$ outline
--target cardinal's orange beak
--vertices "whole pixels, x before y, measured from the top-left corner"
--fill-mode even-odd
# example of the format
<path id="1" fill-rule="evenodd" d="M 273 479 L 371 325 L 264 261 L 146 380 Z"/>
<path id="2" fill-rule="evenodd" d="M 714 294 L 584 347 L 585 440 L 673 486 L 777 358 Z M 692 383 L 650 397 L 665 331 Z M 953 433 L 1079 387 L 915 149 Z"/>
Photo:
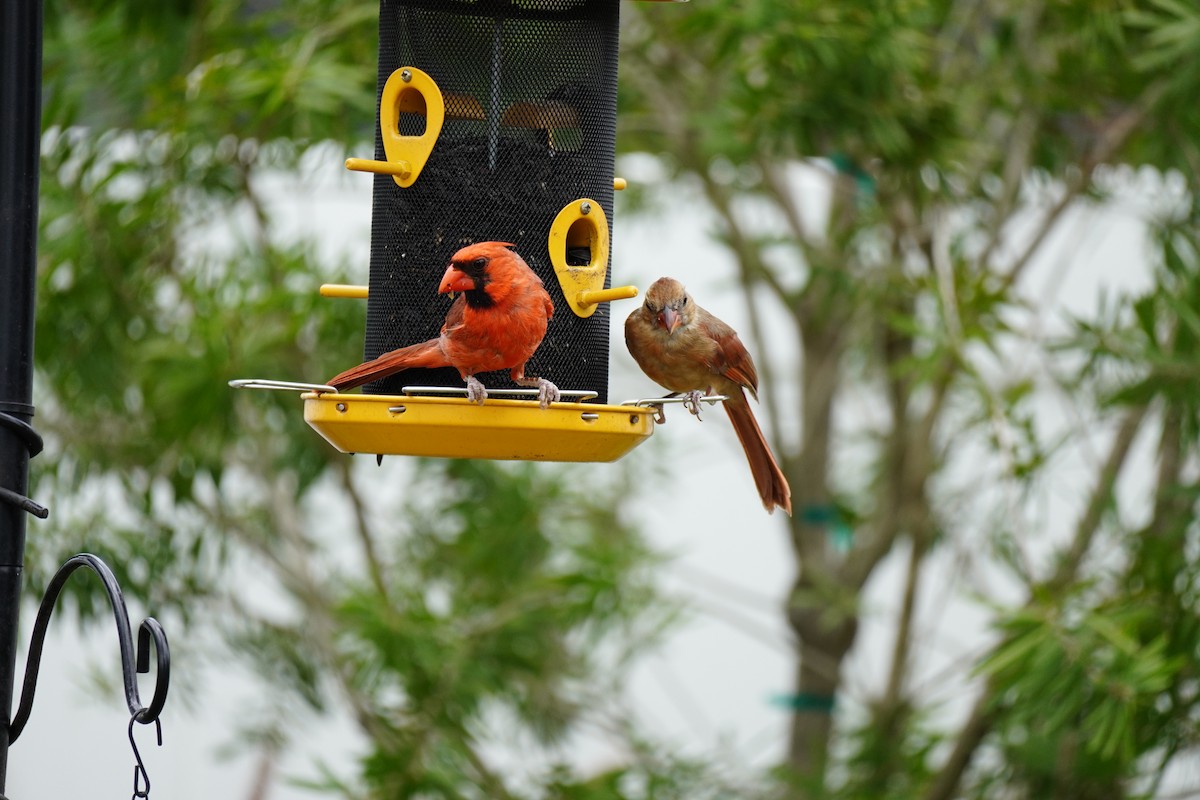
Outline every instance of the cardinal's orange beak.
<path id="1" fill-rule="evenodd" d="M 679 324 L 680 320 L 679 314 L 676 310 L 666 306 L 658 315 L 659 323 L 670 335 Z"/>
<path id="2" fill-rule="evenodd" d="M 438 288 L 438 293 L 464 292 L 476 289 L 476 286 L 474 279 L 467 275 L 452 264 L 448 267 Z"/>

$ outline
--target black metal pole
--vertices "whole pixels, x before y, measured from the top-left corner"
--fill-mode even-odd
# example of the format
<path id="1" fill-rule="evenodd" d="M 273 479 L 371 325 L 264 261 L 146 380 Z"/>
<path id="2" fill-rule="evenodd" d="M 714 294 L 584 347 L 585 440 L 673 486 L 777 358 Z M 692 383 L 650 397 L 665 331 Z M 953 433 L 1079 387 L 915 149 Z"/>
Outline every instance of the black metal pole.
<path id="1" fill-rule="evenodd" d="M 0 4 L 0 496 L 0 723 L 0 794 L 5 790 L 25 537 L 26 514 L 33 508 L 26 501 L 29 459 L 41 446 L 30 425 L 33 415 L 32 395 L 39 162 L 41 123 L 42 0 L 3 0 Z"/>

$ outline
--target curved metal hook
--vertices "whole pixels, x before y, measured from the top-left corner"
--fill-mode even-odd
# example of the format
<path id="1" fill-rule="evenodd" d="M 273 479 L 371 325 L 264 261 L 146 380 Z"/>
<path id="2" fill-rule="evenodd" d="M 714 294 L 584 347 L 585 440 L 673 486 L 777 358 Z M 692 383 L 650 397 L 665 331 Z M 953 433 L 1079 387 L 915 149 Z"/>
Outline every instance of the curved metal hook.
<path id="1" fill-rule="evenodd" d="M 134 788 L 131 800 L 141 800 L 149 797 L 150 787 L 150 781 L 135 740 L 133 733 L 134 724 L 137 720 L 136 716 L 130 718 L 128 729 L 128 735 L 130 743 L 136 762 L 134 769 Z M 158 746 L 162 747 L 162 739 L 161 720 L 155 719 Z"/>
<path id="2" fill-rule="evenodd" d="M 100 579 L 107 593 L 117 627 L 126 701 L 133 720 L 144 725 L 156 721 L 165 703 L 169 686 L 170 658 L 166 635 L 159 623 L 152 618 L 144 619 L 139 628 L 136 661 L 132 633 L 127 610 L 121 589 L 109 567 L 97 556 L 85 553 L 76 555 L 67 560 L 50 581 L 38 610 L 32 633 L 19 706 L 9 726 L 9 742 L 15 742 L 25 726 L 31 712 L 48 624 L 58 598 L 69 576 L 83 566 L 91 569 Z M 148 643 L 152 640 L 154 644 L 157 670 L 155 690 L 149 707 L 140 704 L 136 673 L 149 671 Z"/>
<path id="3" fill-rule="evenodd" d="M 29 423 L 0 408 L 0 428 L 9 428 L 25 446 L 30 458 L 37 456 L 43 449 L 43 439 Z M 0 501 L 11 504 L 43 520 L 49 516 L 49 510 L 28 497 L 5 487 L 0 487 Z M 32 414 L 33 408 L 29 405 L 27 413 Z"/>

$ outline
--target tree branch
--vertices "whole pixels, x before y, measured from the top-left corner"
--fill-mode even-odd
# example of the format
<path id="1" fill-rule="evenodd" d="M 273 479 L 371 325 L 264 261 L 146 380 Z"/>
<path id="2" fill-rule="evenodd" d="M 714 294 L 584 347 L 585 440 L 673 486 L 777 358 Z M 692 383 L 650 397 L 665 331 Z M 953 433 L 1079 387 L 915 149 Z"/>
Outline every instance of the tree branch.
<path id="1" fill-rule="evenodd" d="M 480 777 L 481 788 L 486 790 L 487 796 L 501 800 L 513 800 L 513 796 L 508 791 L 503 781 L 486 763 L 476 750 L 468 743 L 464 743 L 464 752 L 470 765 Z"/>
<path id="2" fill-rule="evenodd" d="M 758 246 L 744 230 L 734 211 L 728 194 L 705 174 L 700 174 L 707 199 L 724 221 L 729 246 L 733 252 L 739 269 L 739 279 L 749 314 L 750 336 L 759 355 L 757 366 L 761 377 L 760 384 L 772 443 L 775 451 L 781 455 L 787 452 L 782 446 L 781 404 L 778 399 L 778 387 L 768 355 L 771 351 L 754 296 L 755 283 L 760 282 L 769 287 L 785 308 L 791 308 L 787 291 L 779 282 L 777 276 L 763 263 Z"/>
<path id="3" fill-rule="evenodd" d="M 882 701 L 883 708 L 891 710 L 898 707 L 908 671 L 911 646 L 912 625 L 915 614 L 916 597 L 921 575 L 921 569 L 926 551 L 927 536 L 922 533 L 910 536 L 911 547 L 900 614 L 897 626 L 887 684 Z"/>
<path id="4" fill-rule="evenodd" d="M 343 487 L 350 501 L 355 521 L 354 529 L 360 543 L 368 572 L 375 587 L 384 603 L 390 604 L 390 594 L 383 574 L 382 563 L 378 556 L 370 526 L 366 513 L 366 506 L 353 480 L 351 459 L 336 459 L 336 464 Z"/>
<path id="5" fill-rule="evenodd" d="M 1167 80 L 1160 80 L 1147 86 L 1135 103 L 1120 114 L 1110 119 L 1100 132 L 1096 142 L 1091 149 L 1083 158 L 1072 181 L 1069 176 L 1064 194 L 1047 213 L 1034 235 L 1003 277 L 1001 287 L 1003 291 L 1014 285 L 1071 203 L 1088 188 L 1093 173 L 1096 167 L 1110 159 L 1138 128 L 1166 93 L 1168 86 Z"/>
<path id="6" fill-rule="evenodd" d="M 962 776 L 971 761 L 976 750 L 991 728 L 995 717 L 994 711 L 991 707 L 992 697 L 992 689 L 990 681 L 978 698 L 961 730 L 956 738 L 954 747 L 943 768 L 937 775 L 926 796 L 926 800 L 951 800 L 954 796 Z"/>
<path id="7" fill-rule="evenodd" d="M 1175 490 L 1179 485 L 1183 462 L 1182 451 L 1183 434 L 1181 430 L 1182 422 L 1182 413 L 1177 406 L 1170 405 L 1165 409 L 1159 448 L 1159 467 L 1157 475 L 1154 508 L 1148 531 L 1151 535 L 1160 535 L 1163 527 L 1169 518 L 1181 513 L 1186 514 L 1188 509 L 1187 503 Z"/>
<path id="8" fill-rule="evenodd" d="M 799 207 L 782 174 L 786 166 L 771 162 L 761 156 L 756 163 L 763 176 L 764 186 L 778 207 L 782 210 L 790 231 L 792 242 L 796 245 L 810 269 L 817 260 L 816 250 L 817 245 L 809 239 L 810 233 Z"/>
<path id="9" fill-rule="evenodd" d="M 1050 578 L 1043 583 L 1042 590 L 1060 591 L 1075 579 L 1079 568 L 1099 528 L 1102 517 L 1110 502 L 1114 485 L 1134 440 L 1148 412 L 1148 406 L 1136 406 L 1127 411 L 1118 428 L 1107 459 L 1102 467 L 1088 504 L 1077 524 L 1071 544 L 1062 558 L 1057 569 Z"/>

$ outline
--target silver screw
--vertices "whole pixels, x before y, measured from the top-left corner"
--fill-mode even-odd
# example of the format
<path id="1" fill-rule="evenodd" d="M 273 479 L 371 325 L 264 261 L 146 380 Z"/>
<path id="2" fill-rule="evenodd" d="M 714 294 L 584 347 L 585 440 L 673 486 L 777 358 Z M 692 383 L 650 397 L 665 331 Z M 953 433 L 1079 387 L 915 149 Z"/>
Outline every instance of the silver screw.
<path id="1" fill-rule="evenodd" d="M 591 210 L 591 204 L 585 201 L 581 203 L 580 210 L 583 215 L 588 215 Z"/>
<path id="2" fill-rule="evenodd" d="M 344 413 L 346 410 L 346 405 L 340 402 L 335 405 L 337 411 Z"/>
<path id="3" fill-rule="evenodd" d="M 412 81 L 412 73 L 410 69 L 405 68 L 401 72 L 400 76 L 402 81 L 407 83 Z"/>

